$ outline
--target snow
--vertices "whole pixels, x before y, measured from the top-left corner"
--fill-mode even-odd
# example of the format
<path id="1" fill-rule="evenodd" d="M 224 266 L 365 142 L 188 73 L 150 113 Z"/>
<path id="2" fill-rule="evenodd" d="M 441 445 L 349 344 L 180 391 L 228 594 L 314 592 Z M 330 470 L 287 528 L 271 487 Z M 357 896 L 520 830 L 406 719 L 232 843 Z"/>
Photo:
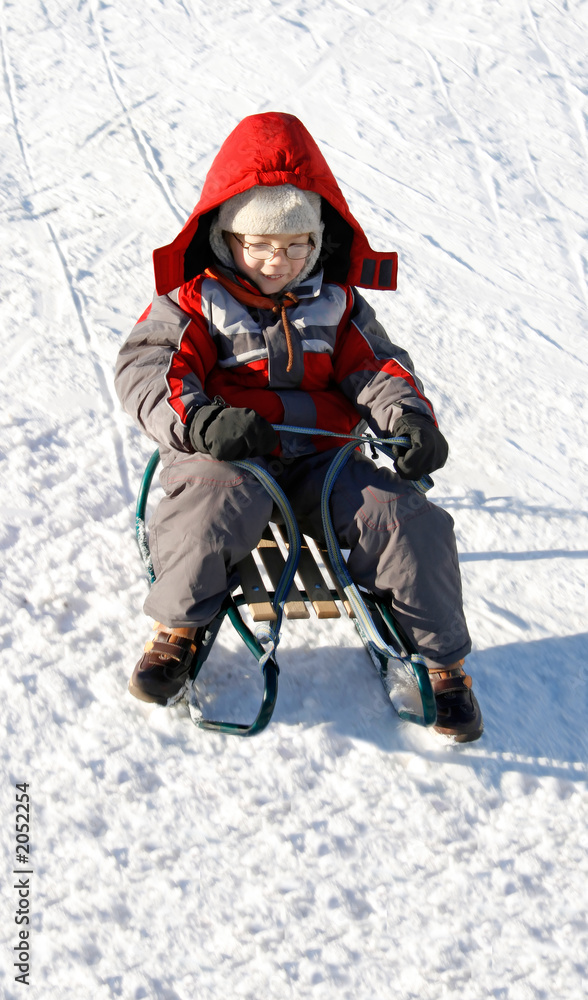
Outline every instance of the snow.
<path id="1" fill-rule="evenodd" d="M 9 1000 L 27 991 L 15 978 L 15 782 L 29 782 L 32 802 L 31 969 L 27 995 L 42 1000 L 274 998 L 576 1000 L 588 992 L 586 590 L 588 453 L 586 318 L 588 283 L 586 0 L 297 0 L 232 0 L 213 6 L 193 0 L 20 0 L 2 0 L 0 252 L 3 351 L 0 395 L 2 818 L 5 880 L 0 991 Z M 452 448 L 432 495 L 455 519 L 474 651 L 468 662 L 487 725 L 481 742 L 458 747 L 398 720 L 349 622 L 288 623 L 280 647 L 280 694 L 272 726 L 253 741 L 207 734 L 192 727 L 186 707 L 156 709 L 131 699 L 125 684 L 150 628 L 140 609 L 147 589 L 133 538 L 133 498 L 152 447 L 119 411 L 111 378 L 118 347 L 152 296 L 151 249 L 168 242 L 188 217 L 215 152 L 241 117 L 270 109 L 296 113 L 316 138 L 375 247 L 400 251 L 399 292 L 368 294 L 391 333 L 413 356 Z M 261 684 L 256 664 L 227 624 L 206 670 L 206 711 L 245 722 L 255 715 Z"/>

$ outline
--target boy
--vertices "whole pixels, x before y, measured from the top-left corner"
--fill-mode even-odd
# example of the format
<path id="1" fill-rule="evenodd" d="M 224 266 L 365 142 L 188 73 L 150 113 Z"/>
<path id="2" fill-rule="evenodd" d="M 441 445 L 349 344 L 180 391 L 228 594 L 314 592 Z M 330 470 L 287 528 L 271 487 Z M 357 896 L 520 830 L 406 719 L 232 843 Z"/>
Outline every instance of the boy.
<path id="1" fill-rule="evenodd" d="M 154 252 L 156 296 L 119 353 L 115 384 L 124 407 L 160 448 L 164 493 L 150 525 L 150 544 L 156 578 L 143 609 L 156 620 L 154 640 L 149 640 L 130 680 L 130 693 L 143 700 L 169 705 L 183 694 L 203 628 L 213 619 L 227 593 L 239 583 L 235 565 L 255 547 L 272 513 L 272 502 L 255 478 L 229 463 L 251 457 L 271 471 L 288 497 L 304 533 L 321 538 L 320 501 L 322 482 L 335 451 L 346 439 L 275 431 L 271 424 L 314 428 L 346 434 L 361 432 L 366 423 L 377 436 L 409 436 L 409 448 L 396 448 L 396 475 L 356 451 L 340 473 L 331 499 L 333 522 L 341 547 L 351 550 L 347 566 L 356 583 L 389 600 L 395 615 L 426 659 L 437 701 L 438 730 L 464 743 L 482 735 L 482 716 L 462 664 L 471 647 L 462 607 L 460 578 L 451 517 L 414 491 L 409 482 L 444 465 L 448 449 L 407 353 L 393 344 L 356 287 L 395 288 L 396 255 L 373 252 L 316 144 L 298 118 L 269 112 L 244 119 L 225 141 L 207 176 L 198 206 L 174 242 Z"/>

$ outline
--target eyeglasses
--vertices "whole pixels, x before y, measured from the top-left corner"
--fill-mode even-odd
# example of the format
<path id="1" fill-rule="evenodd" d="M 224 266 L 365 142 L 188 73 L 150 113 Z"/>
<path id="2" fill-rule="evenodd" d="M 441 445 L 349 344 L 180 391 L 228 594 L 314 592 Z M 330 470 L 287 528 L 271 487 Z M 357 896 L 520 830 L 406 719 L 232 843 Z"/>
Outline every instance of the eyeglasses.
<path id="1" fill-rule="evenodd" d="M 232 234 L 237 241 L 249 254 L 252 258 L 260 260 L 272 260 L 279 251 L 283 250 L 288 258 L 294 260 L 304 259 L 309 256 L 312 251 L 315 247 L 312 239 L 307 243 L 295 243 L 291 244 L 287 247 L 275 247 L 267 243 L 246 243 L 233 233 Z"/>

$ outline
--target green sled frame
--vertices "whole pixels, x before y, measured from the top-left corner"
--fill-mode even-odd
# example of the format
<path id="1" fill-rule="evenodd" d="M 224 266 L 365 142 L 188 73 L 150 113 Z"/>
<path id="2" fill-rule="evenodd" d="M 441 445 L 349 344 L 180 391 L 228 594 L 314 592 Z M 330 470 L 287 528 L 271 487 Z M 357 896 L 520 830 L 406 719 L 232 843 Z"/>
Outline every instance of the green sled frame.
<path id="1" fill-rule="evenodd" d="M 253 736 L 263 731 L 270 722 L 277 701 L 279 668 L 274 655 L 268 655 L 243 618 L 239 609 L 247 603 L 244 596 L 228 594 L 215 618 L 207 627 L 191 673 L 191 681 L 195 680 L 207 659 L 225 618 L 229 620 L 253 656 L 262 663 L 263 689 L 261 704 L 256 718 L 249 724 L 218 721 L 192 716 L 192 720 L 197 727 L 204 730 L 243 737 Z M 375 595 L 362 591 L 362 595 L 373 622 L 384 642 L 396 649 L 400 655 L 409 656 L 417 651 L 387 606 Z M 135 525 L 138 548 L 151 585 L 155 578 L 146 528 L 146 511 L 149 493 L 160 456 L 157 449 L 150 458 L 142 478 L 136 504 Z M 435 699 L 426 667 L 415 663 L 413 668 L 422 704 L 422 715 L 402 711 L 398 713 L 404 720 L 428 727 L 435 724 L 437 715 Z M 389 659 L 370 643 L 357 619 L 353 619 L 355 627 L 385 686 Z M 306 603 L 311 603 L 311 598 L 302 588 L 299 593 Z M 335 590 L 328 590 L 334 602 L 340 599 L 340 594 Z"/>

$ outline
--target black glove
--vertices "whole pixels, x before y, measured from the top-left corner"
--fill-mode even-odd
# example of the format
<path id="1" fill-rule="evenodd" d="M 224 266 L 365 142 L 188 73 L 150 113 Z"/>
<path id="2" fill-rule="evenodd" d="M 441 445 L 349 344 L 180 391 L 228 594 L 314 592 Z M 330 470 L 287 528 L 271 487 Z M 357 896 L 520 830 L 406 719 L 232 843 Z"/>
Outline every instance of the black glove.
<path id="1" fill-rule="evenodd" d="M 227 407 L 220 404 L 203 405 L 198 409 L 190 427 L 189 433 L 191 442 L 196 451 L 209 453 L 214 459 L 229 461 L 264 455 L 272 451 L 279 443 L 278 435 L 269 422 L 249 408 Z"/>
<path id="2" fill-rule="evenodd" d="M 432 472 L 445 464 L 448 454 L 448 443 L 431 419 L 422 414 L 410 413 L 398 418 L 393 426 L 392 436 L 408 436 L 411 442 L 409 448 L 398 445 L 392 445 L 391 450 L 395 457 L 396 471 L 401 478 L 409 480 L 418 480 L 423 476 Z"/>

